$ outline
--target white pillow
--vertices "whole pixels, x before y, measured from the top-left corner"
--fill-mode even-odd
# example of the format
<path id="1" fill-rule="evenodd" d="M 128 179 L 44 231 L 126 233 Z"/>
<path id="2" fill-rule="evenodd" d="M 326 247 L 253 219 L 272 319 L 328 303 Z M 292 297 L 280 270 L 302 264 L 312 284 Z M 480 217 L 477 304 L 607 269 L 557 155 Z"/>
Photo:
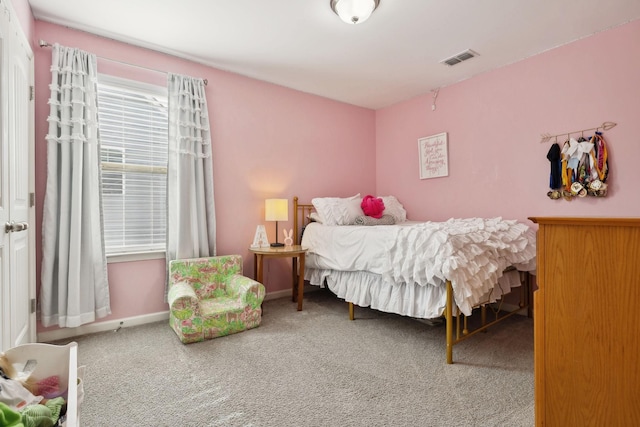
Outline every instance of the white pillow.
<path id="1" fill-rule="evenodd" d="M 351 197 L 347 198 L 325 197 L 327 198 L 315 198 L 311 201 L 316 211 L 320 218 L 320 222 L 326 225 L 347 225 L 355 223 L 355 218 L 364 214 L 361 208 L 361 197 L 359 193 Z"/>
<path id="2" fill-rule="evenodd" d="M 383 214 L 392 215 L 395 219 L 396 223 L 405 222 L 407 219 L 407 213 L 402 204 L 399 202 L 395 196 L 383 196 L 380 197 L 383 201 L 385 208 Z"/>

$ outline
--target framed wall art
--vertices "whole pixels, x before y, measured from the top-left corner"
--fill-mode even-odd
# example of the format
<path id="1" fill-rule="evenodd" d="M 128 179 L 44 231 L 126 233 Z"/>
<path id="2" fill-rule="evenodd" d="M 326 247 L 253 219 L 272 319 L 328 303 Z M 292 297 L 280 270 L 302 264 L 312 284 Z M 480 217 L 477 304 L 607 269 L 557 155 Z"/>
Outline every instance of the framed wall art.
<path id="1" fill-rule="evenodd" d="M 424 179 L 448 176 L 448 157 L 447 132 L 418 139 L 419 163 L 420 179 Z"/>

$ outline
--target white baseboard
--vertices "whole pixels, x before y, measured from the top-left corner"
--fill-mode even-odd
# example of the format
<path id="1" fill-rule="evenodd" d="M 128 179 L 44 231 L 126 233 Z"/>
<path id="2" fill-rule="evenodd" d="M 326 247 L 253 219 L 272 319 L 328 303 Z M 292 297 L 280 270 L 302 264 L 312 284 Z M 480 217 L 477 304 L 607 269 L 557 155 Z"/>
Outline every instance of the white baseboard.
<path id="1" fill-rule="evenodd" d="M 160 312 L 137 316 L 126 318 L 116 319 L 100 322 L 96 322 L 78 327 L 74 328 L 66 328 L 38 333 L 37 338 L 37 342 L 49 342 L 98 332 L 102 332 L 127 327 L 145 324 L 169 319 L 169 311 Z"/>
<path id="2" fill-rule="evenodd" d="M 37 335 L 37 342 L 50 342 L 93 333 L 102 332 L 128 327 L 146 324 L 169 319 L 169 311 L 155 313 L 125 318 L 93 323 L 74 328 L 65 328 L 39 333 Z M 291 296 L 291 289 L 287 289 L 279 291 L 271 292 L 265 296 L 265 301 Z"/>
<path id="3" fill-rule="evenodd" d="M 285 298 L 285 297 L 290 298 L 292 297 L 292 289 L 285 289 L 279 291 L 271 292 L 266 295 L 264 301 L 272 300 L 276 299 Z M 307 285 L 304 289 L 304 294 L 307 294 L 321 290 L 321 288 L 317 286 L 311 286 Z"/>
<path id="4" fill-rule="evenodd" d="M 502 304 L 502 306 L 498 306 L 498 304 L 494 303 L 492 304 L 494 309 L 500 308 L 503 310 L 507 312 L 518 311 L 517 315 L 521 315 L 528 316 L 528 309 L 524 307 L 521 308 L 519 305 L 506 303 Z"/>
<path id="5" fill-rule="evenodd" d="M 292 292 L 291 289 L 285 289 L 283 290 L 267 293 L 264 300 L 265 301 L 282 298 L 287 297 L 291 297 Z"/>

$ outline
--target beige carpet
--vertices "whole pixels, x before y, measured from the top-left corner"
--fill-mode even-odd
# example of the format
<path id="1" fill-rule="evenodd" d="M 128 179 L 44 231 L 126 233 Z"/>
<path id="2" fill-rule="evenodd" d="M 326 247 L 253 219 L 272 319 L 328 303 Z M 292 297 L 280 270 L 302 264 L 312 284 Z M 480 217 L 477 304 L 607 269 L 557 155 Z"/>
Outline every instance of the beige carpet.
<path id="1" fill-rule="evenodd" d="M 306 293 L 302 312 L 288 299 L 266 301 L 262 326 L 253 330 L 197 344 L 183 345 L 165 322 L 78 337 L 80 364 L 86 365 L 85 394 L 80 417 L 82 426 L 266 426 L 532 426 L 534 422 L 533 389 L 533 321 L 523 316 L 514 316 L 489 331 L 472 337 L 454 348 L 454 365 L 445 364 L 445 326 L 429 326 L 409 318 L 356 307 L 356 321 L 349 321 L 346 304 L 326 290 Z"/>

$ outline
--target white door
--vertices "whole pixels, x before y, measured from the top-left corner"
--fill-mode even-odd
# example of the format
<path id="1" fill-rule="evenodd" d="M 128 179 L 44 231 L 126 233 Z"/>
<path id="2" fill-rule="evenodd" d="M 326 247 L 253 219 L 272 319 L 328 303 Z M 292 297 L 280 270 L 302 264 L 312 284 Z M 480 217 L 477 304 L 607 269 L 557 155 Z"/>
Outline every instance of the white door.
<path id="1" fill-rule="evenodd" d="M 1 51 L 0 80 L 0 156 L 2 168 L 0 175 L 0 318 L 2 322 L 1 350 L 25 343 L 35 341 L 35 246 L 33 240 L 33 227 L 35 215 L 33 204 L 34 170 L 33 141 L 34 128 L 33 91 L 33 53 L 18 25 L 14 12 L 10 11 L 0 16 L 0 47 Z"/>

